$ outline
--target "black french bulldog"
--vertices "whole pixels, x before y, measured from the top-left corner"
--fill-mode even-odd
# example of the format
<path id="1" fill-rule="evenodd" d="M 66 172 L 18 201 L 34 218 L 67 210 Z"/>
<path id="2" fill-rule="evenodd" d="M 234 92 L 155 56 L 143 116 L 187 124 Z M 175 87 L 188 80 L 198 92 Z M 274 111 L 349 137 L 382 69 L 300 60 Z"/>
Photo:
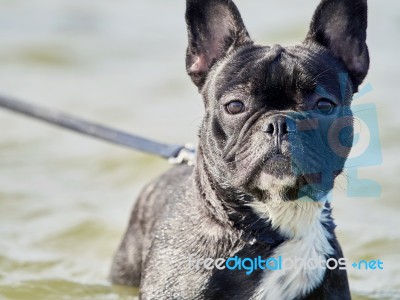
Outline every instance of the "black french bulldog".
<path id="1" fill-rule="evenodd" d="M 127 231 L 114 259 L 111 274 L 113 283 L 140 287 L 140 299 L 351 299 L 346 271 L 342 269 L 343 255 L 335 235 L 329 200 L 336 176 L 341 173 L 351 147 L 353 130 L 352 114 L 350 108 L 352 97 L 366 76 L 369 68 L 369 56 L 366 41 L 367 17 L 367 0 L 322 0 L 315 13 L 307 37 L 301 45 L 291 47 L 255 45 L 251 39 L 235 4 L 230 0 L 187 0 L 186 18 L 189 42 L 186 59 L 187 71 L 204 98 L 205 114 L 199 134 L 200 138 L 195 167 L 181 166 L 174 168 L 147 186 L 136 202 Z M 303 260 L 294 267 L 282 267 L 282 260 L 289 261 Z M 275 258 L 273 267 L 261 259 Z M 303 264 L 310 261 L 318 262 L 317 267 Z"/>

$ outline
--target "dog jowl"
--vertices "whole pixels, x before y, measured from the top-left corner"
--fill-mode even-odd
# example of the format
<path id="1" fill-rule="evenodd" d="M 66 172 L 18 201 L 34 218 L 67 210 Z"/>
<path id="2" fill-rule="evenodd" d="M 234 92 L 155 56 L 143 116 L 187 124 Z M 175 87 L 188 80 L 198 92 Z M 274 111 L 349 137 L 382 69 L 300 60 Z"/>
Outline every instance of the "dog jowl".
<path id="1" fill-rule="evenodd" d="M 141 299 L 350 299 L 346 270 L 331 270 L 323 264 L 317 269 L 304 267 L 288 270 L 258 270 L 249 275 L 239 270 L 191 268 L 182 262 L 186 259 L 213 259 L 235 257 L 280 257 L 288 259 L 327 261 L 331 258 L 339 260 L 343 255 L 335 236 L 328 195 L 333 187 L 336 176 L 342 172 L 352 141 L 353 129 L 351 106 L 352 97 L 366 76 L 369 68 L 369 57 L 366 42 L 367 16 L 367 0 L 322 0 L 316 11 L 303 44 L 290 47 L 257 45 L 252 40 L 234 3 L 229 0 L 188 0 L 186 14 L 188 33 L 188 44 L 186 60 L 187 72 L 203 97 L 205 112 L 199 134 L 200 139 L 195 167 L 182 166 L 174 168 L 147 186 L 136 202 L 127 231 L 114 259 L 111 275 L 113 283 L 140 286 Z"/>

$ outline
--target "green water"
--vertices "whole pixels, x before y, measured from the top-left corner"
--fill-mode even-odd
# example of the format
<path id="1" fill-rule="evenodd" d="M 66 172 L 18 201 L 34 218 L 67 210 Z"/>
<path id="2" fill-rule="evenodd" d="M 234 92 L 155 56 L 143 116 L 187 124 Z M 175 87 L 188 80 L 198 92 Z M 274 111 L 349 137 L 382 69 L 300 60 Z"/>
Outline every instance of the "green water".
<path id="1" fill-rule="evenodd" d="M 184 62 L 186 31 L 183 17 L 184 1 L 167 2 L 159 0 L 144 1 L 130 0 L 109 1 L 47 0 L 0 0 L 0 93 L 10 95 L 63 110 L 162 141 L 179 143 L 196 141 L 197 129 L 202 116 L 202 102 L 185 73 Z M 0 299 L 135 299 L 136 290 L 111 286 L 107 278 L 112 256 L 123 234 L 134 199 L 144 184 L 169 167 L 163 160 L 132 152 L 52 128 L 0 110 Z M 385 267 L 383 271 L 348 271 L 354 299 L 400 299 L 400 228 L 398 189 L 400 170 L 398 155 L 400 120 L 398 116 L 399 58 L 400 2 L 387 0 L 371 1 L 369 39 L 372 61 L 370 74 L 367 80 L 374 88 L 356 103 L 376 103 L 383 153 L 383 164 L 359 169 L 359 177 L 376 180 L 382 187 L 382 196 L 374 198 L 350 198 L 346 196 L 346 178 L 342 175 L 335 190 L 334 211 L 338 227 L 338 234 L 347 258 L 351 261 L 363 259 L 382 259 Z M 263 0 L 237 0 L 253 39 L 265 43 L 293 44 L 302 41 L 317 0 L 308 0 L 303 2 Z"/>

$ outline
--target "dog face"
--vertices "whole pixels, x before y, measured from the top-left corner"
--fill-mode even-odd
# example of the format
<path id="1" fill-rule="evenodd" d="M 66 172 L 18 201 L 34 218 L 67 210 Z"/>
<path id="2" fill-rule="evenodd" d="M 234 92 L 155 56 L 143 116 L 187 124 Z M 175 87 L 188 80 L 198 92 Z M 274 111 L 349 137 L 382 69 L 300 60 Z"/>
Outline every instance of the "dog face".
<path id="1" fill-rule="evenodd" d="M 188 73 L 203 96 L 206 111 L 200 133 L 200 156 L 215 181 L 221 186 L 233 188 L 261 199 L 268 199 L 278 195 L 281 199 L 295 200 L 305 196 L 317 201 L 325 198 L 333 186 L 335 178 L 342 171 L 351 147 L 353 130 L 350 106 L 352 97 L 367 74 L 370 62 L 366 43 L 367 9 L 366 0 L 323 0 L 316 11 L 307 36 L 303 44 L 294 47 L 268 46 L 257 46 L 251 40 L 235 5 L 229 0 L 188 0 L 186 16 L 188 27 L 189 42 L 186 61 Z"/>

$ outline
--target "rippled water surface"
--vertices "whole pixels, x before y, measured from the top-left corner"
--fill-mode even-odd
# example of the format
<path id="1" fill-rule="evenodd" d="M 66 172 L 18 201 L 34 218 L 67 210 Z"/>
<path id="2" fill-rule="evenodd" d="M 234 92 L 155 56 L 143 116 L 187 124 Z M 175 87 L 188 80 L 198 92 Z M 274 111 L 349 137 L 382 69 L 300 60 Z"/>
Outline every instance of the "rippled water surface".
<path id="1" fill-rule="evenodd" d="M 136 0 L 100 1 L 54 0 L 0 0 L 0 93 L 16 97 L 63 110 L 119 128 L 167 142 L 196 142 L 196 134 L 202 115 L 201 99 L 185 74 L 184 63 L 186 36 L 184 20 L 184 1 Z M 126 226 L 130 209 L 143 184 L 170 167 L 163 160 L 105 144 L 35 122 L 0 110 L 0 299 L 135 299 L 137 290 L 110 286 L 107 278 L 111 259 Z M 367 80 L 373 87 L 373 91 L 359 99 L 357 103 L 376 103 L 383 153 L 383 164 L 359 169 L 359 178 L 373 179 L 382 186 L 381 196 L 373 198 L 350 198 L 346 196 L 346 177 L 342 177 L 335 190 L 334 211 L 338 226 L 338 233 L 346 255 L 350 261 L 365 259 L 381 259 L 384 263 L 384 271 L 349 271 L 352 291 L 355 299 L 400 299 L 400 226 L 398 194 L 400 171 L 398 154 L 400 122 L 398 105 L 400 36 L 400 2 L 392 0 L 370 0 L 370 20 L 369 39 L 372 61 L 370 74 Z M 317 1 L 238 0 L 237 4 L 254 39 L 264 43 L 294 44 L 302 40 Z"/>

